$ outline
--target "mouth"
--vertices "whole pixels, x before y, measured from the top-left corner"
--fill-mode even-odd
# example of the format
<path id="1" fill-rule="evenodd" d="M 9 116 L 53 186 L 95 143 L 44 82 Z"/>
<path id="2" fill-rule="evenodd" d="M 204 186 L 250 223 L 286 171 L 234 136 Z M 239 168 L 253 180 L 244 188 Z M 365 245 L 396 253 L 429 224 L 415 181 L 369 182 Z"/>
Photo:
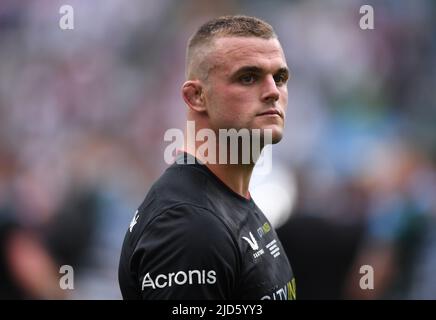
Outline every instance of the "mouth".
<path id="1" fill-rule="evenodd" d="M 283 118 L 283 114 L 282 113 L 279 109 L 273 108 L 271 108 L 257 115 L 258 116 L 278 116 L 282 118 Z"/>

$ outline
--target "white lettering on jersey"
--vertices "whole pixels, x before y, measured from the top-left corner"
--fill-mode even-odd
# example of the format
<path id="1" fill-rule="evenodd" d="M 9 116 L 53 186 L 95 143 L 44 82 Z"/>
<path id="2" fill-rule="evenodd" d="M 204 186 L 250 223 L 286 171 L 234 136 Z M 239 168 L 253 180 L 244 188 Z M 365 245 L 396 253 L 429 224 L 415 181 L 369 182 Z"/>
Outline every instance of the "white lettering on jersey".
<path id="1" fill-rule="evenodd" d="M 241 237 L 245 240 L 246 240 L 252 249 L 253 250 L 255 251 L 259 249 L 259 246 L 256 240 L 251 232 L 248 234 L 250 235 L 250 239 L 246 237 Z"/>
<path id="2" fill-rule="evenodd" d="M 138 217 L 139 219 L 138 209 L 135 213 L 135 214 L 130 224 L 129 229 L 131 233 L 133 228 L 136 225 L 137 221 Z"/>
<path id="3" fill-rule="evenodd" d="M 175 284 L 175 285 L 210 284 L 216 284 L 216 273 L 213 269 L 206 272 L 206 270 L 189 270 L 186 272 L 182 271 L 174 272 L 167 274 L 159 274 L 154 278 L 154 281 L 149 272 L 144 276 L 142 283 L 142 291 L 147 287 L 153 288 L 151 289 L 170 287 Z"/>

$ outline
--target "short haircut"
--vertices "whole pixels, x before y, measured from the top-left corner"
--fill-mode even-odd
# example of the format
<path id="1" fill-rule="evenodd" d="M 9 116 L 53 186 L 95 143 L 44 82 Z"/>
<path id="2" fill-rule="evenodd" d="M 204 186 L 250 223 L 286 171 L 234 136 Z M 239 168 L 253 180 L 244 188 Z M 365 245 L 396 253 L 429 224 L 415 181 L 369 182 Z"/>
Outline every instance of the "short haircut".
<path id="1" fill-rule="evenodd" d="M 211 44 L 214 39 L 221 37 L 256 37 L 266 39 L 278 38 L 271 25 L 260 19 L 253 17 L 241 15 L 235 15 L 233 16 L 223 16 L 211 20 L 202 25 L 191 37 L 188 42 L 186 57 L 186 78 L 190 77 L 189 73 L 193 60 L 194 53 L 201 47 L 204 47 Z"/>

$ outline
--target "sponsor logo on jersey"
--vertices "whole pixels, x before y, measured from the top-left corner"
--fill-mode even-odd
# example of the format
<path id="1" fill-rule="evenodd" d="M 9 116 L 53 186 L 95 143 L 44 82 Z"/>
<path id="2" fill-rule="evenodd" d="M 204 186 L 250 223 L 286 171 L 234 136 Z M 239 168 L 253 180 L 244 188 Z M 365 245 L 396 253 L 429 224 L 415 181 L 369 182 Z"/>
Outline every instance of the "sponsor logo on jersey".
<path id="1" fill-rule="evenodd" d="M 275 291 L 268 295 L 263 296 L 260 300 L 295 300 L 296 298 L 296 285 L 295 278 L 294 278 L 290 281 L 284 286 Z"/>
<path id="2" fill-rule="evenodd" d="M 257 229 L 257 232 L 260 238 L 261 238 L 271 230 L 271 228 L 268 222 L 265 222 L 262 226 Z"/>
<path id="3" fill-rule="evenodd" d="M 149 271 L 144 277 L 142 283 L 142 291 L 146 288 L 156 289 L 160 289 L 177 285 L 193 285 L 197 284 L 201 285 L 206 284 L 216 284 L 216 272 L 213 270 L 205 271 L 207 270 L 189 270 L 187 271 L 181 271 L 173 272 L 166 274 L 159 274 L 153 279 Z"/>
<path id="4" fill-rule="evenodd" d="M 137 219 L 139 218 L 139 214 L 138 209 L 135 213 L 133 218 L 130 224 L 129 229 L 131 233 L 133 228 L 137 223 Z"/>
<path id="5" fill-rule="evenodd" d="M 280 254 L 280 249 L 277 244 L 276 240 L 274 239 L 266 245 L 266 248 L 269 249 L 270 254 L 275 258 L 279 256 Z"/>
<path id="6" fill-rule="evenodd" d="M 259 248 L 258 244 L 252 233 L 250 232 L 249 234 L 250 238 L 244 237 L 242 237 L 243 239 L 247 241 L 250 246 L 253 250 L 258 250 Z"/>
<path id="7" fill-rule="evenodd" d="M 259 250 L 259 245 L 255 238 L 251 232 L 249 232 L 249 234 L 250 238 L 246 237 L 242 237 L 242 239 L 244 239 L 250 245 L 251 249 L 255 251 L 253 254 L 253 258 L 255 259 L 264 254 L 264 250 L 262 249 Z"/>

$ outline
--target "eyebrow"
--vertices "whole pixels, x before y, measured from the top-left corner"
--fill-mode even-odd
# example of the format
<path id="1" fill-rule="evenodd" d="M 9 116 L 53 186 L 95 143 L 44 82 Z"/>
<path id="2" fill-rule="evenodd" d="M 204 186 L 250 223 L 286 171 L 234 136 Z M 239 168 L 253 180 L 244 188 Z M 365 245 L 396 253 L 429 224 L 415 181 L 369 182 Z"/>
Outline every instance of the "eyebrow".
<path id="1" fill-rule="evenodd" d="M 232 77 L 239 75 L 243 73 L 263 73 L 264 71 L 265 70 L 256 66 L 243 66 L 235 71 L 234 73 L 233 71 Z M 289 75 L 289 69 L 286 67 L 280 67 L 275 73 L 275 74 L 282 73 Z"/>

